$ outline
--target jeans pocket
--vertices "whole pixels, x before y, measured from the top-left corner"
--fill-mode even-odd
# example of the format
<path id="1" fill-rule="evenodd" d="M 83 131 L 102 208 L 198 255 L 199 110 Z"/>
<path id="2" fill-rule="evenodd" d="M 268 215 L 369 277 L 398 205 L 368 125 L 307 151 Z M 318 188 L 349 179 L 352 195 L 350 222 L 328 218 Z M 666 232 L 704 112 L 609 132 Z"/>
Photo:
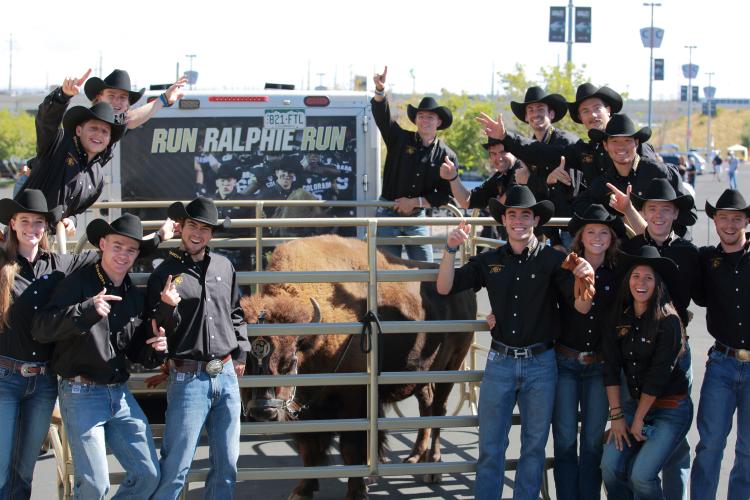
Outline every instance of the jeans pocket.
<path id="1" fill-rule="evenodd" d="M 10 378 L 11 372 L 10 368 L 2 366 L 0 366 L 0 379 L 6 378 Z"/>
<path id="2" fill-rule="evenodd" d="M 196 372 L 181 372 L 173 371 L 170 373 L 169 382 L 171 384 L 182 385 L 187 383 L 196 377 Z"/>
<path id="3" fill-rule="evenodd" d="M 88 384 L 82 384 L 64 380 L 61 383 L 59 390 L 60 395 L 64 395 L 66 397 L 70 397 L 81 396 L 89 394 L 92 390 L 92 386 Z"/>

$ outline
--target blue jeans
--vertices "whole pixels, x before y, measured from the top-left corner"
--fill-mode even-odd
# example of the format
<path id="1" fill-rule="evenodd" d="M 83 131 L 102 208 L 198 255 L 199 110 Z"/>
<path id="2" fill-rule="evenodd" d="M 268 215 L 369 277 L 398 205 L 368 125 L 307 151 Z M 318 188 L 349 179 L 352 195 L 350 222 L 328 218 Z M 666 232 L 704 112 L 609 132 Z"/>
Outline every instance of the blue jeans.
<path id="1" fill-rule="evenodd" d="M 0 499 L 30 499 L 33 473 L 40 449 L 48 432 L 52 413 L 57 395 L 57 385 L 54 376 L 42 375 L 26 377 L 5 367 L 0 367 L 0 421 L 3 427 L 0 433 Z"/>
<path id="2" fill-rule="evenodd" d="M 544 474 L 545 448 L 548 437 L 553 410 L 557 373 L 554 350 L 550 349 L 543 353 L 526 359 L 515 359 L 490 350 L 480 389 L 479 412 L 479 456 L 475 486 L 475 499 L 480 500 L 497 500 L 502 491 L 505 474 L 505 455 L 509 442 L 509 434 L 514 406 L 518 403 L 521 420 L 521 451 L 515 478 L 513 498 L 517 500 L 538 499 Z"/>
<path id="3" fill-rule="evenodd" d="M 433 262 L 433 249 L 431 244 L 425 245 L 381 245 L 380 249 L 392 255 L 400 258 L 402 254 L 402 250 L 405 246 L 408 258 L 413 260 Z M 426 226 L 378 226 L 378 237 L 415 236 L 429 236 L 429 228 Z M 377 217 L 405 217 L 392 209 L 380 207 L 377 211 Z M 424 217 L 424 211 L 422 211 L 420 217 Z"/>
<path id="4" fill-rule="evenodd" d="M 690 476 L 691 457 L 690 456 L 690 444 L 686 435 L 676 448 L 665 464 L 662 471 L 662 487 L 666 500 L 688 500 L 688 480 Z M 686 343 L 686 349 L 682 356 L 679 357 L 677 364 L 679 368 L 685 372 L 688 380 L 688 393 L 692 395 L 692 369 L 691 352 L 689 343 Z"/>
<path id="5" fill-rule="evenodd" d="M 692 422 L 693 408 L 691 398 L 687 397 L 677 403 L 677 408 L 654 408 L 649 411 L 644 420 L 644 433 L 647 437 L 646 441 L 639 443 L 630 438 L 631 446 L 625 445 L 622 451 L 617 450 L 614 440 L 605 446 L 601 466 L 603 480 L 610 500 L 631 499 L 636 498 L 640 500 L 661 499 L 665 498 L 659 477 L 659 473 L 667 460 L 687 433 Z M 628 426 L 630 427 L 637 404 L 632 401 L 622 404 Z"/>
<path id="6" fill-rule="evenodd" d="M 731 169 L 731 167 L 728 171 L 729 185 L 730 189 L 737 189 L 736 173 L 736 169 Z"/>
<path id="7" fill-rule="evenodd" d="M 205 424 L 208 436 L 210 469 L 205 486 L 204 499 L 231 499 L 236 480 L 239 451 L 241 402 L 237 377 L 230 360 L 219 375 L 211 379 L 205 372 L 191 373 L 170 372 L 167 399 L 166 423 L 161 452 L 162 481 L 151 500 L 177 499 L 182 489 L 199 441 L 201 431 Z"/>
<path id="8" fill-rule="evenodd" d="M 59 382 L 60 406 L 74 462 L 75 476 L 74 490 L 75 498 L 80 500 L 103 499 L 110 489 L 106 450 L 108 446 L 127 474 L 113 499 L 148 499 L 159 483 L 159 468 L 151 431 L 145 415 L 125 384 L 100 385 L 79 384 L 62 378 Z"/>
<path id="9" fill-rule="evenodd" d="M 750 496 L 750 362 L 742 362 L 712 349 L 709 354 L 706 370 L 702 387 L 697 419 L 697 423 L 700 439 L 696 450 L 691 479 L 691 495 L 693 499 L 714 498 L 716 494 L 723 455 L 735 410 L 737 410 L 737 438 L 735 448 L 735 461 L 730 474 L 727 498 L 731 500 L 747 500 Z"/>
<path id="10" fill-rule="evenodd" d="M 602 438 L 606 425 L 608 413 L 608 402 L 603 380 L 603 363 L 584 365 L 573 359 L 557 354 L 558 378 L 552 424 L 554 447 L 554 473 L 556 494 L 559 500 L 600 499 L 601 475 L 600 465 L 603 447 Z M 578 419 L 579 403 L 581 415 L 580 458 L 578 448 Z"/>

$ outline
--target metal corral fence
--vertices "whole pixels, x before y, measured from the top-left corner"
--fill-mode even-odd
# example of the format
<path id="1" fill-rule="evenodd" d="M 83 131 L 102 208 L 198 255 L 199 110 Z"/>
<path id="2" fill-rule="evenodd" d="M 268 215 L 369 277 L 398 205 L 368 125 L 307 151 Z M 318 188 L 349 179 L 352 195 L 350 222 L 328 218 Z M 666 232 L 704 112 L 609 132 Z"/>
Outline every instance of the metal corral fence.
<path id="1" fill-rule="evenodd" d="M 378 372 L 378 328 L 372 327 L 372 348 L 367 357 L 367 371 L 362 373 L 311 374 L 276 376 L 244 376 L 240 381 L 240 388 L 288 386 L 367 385 L 367 418 L 280 422 L 242 422 L 241 435 L 259 435 L 322 432 L 367 431 L 367 463 L 362 465 L 336 465 L 312 467 L 239 468 L 237 477 L 238 481 L 318 478 L 333 478 L 414 475 L 475 472 L 475 461 L 427 463 L 378 463 L 378 431 L 403 431 L 437 427 L 443 428 L 476 427 L 476 385 L 481 381 L 483 372 L 476 369 L 476 349 L 487 350 L 475 343 L 470 353 L 470 369 L 462 371 L 397 372 Z M 239 238 L 244 247 L 254 239 L 259 263 L 263 245 L 269 246 L 289 239 L 262 238 L 262 227 L 364 227 L 367 246 L 369 269 L 362 271 L 273 272 L 237 272 L 237 283 L 244 285 L 297 282 L 354 282 L 367 284 L 367 309 L 377 313 L 377 286 L 379 282 L 410 282 L 435 281 L 438 269 L 380 270 L 376 268 L 377 246 L 385 244 L 417 244 L 445 242 L 445 237 L 415 237 L 377 238 L 377 227 L 418 225 L 439 226 L 455 225 L 455 217 L 416 218 L 412 217 L 362 218 L 237 219 L 232 221 L 232 228 L 254 228 L 256 235 L 251 239 Z M 378 418 L 378 385 L 383 384 L 409 384 L 414 383 L 453 383 L 472 384 L 468 391 L 464 390 L 461 403 L 468 400 L 473 414 L 436 417 Z M 248 330 L 248 337 L 291 335 L 343 334 L 362 335 L 362 322 L 347 323 L 303 324 L 257 324 Z M 487 330 L 487 322 L 479 320 L 459 321 L 381 321 L 382 334 L 415 333 L 474 332 Z M 63 435 L 57 434 L 57 428 L 53 425 L 51 436 L 58 465 L 58 478 L 61 483 L 61 498 L 70 498 L 73 463 Z M 241 203 L 255 204 L 261 215 L 263 205 L 349 206 L 366 204 L 370 206 L 393 206 L 388 202 L 310 202 L 271 201 L 241 202 L 227 202 L 235 206 Z M 168 206 L 171 202 L 125 203 L 96 204 L 97 208 L 155 208 Z M 134 374 L 128 385 L 135 394 L 160 392 L 145 387 L 146 374 Z M 204 482 L 209 469 L 191 469 L 186 480 L 185 496 L 190 482 Z M 474 225 L 497 225 L 491 217 L 466 217 L 466 221 Z M 211 242 L 215 247 L 236 246 L 237 239 L 221 238 Z M 149 274 L 132 274 L 134 283 L 144 286 Z M 113 485 L 124 479 L 124 473 L 111 473 L 110 478 Z M 163 425 L 153 425 L 154 436 L 163 435 Z M 552 219 L 550 225 L 567 225 L 567 219 Z M 149 220 L 143 227 L 154 229 L 161 223 Z M 515 470 L 516 460 L 507 460 L 507 470 Z M 548 498 L 547 476 L 545 472 L 543 497 Z M 481 243 L 497 246 L 497 241 L 489 240 Z M 453 207 L 450 211 L 462 217 L 461 212 Z M 176 242 L 167 242 L 165 246 L 173 246 Z"/>

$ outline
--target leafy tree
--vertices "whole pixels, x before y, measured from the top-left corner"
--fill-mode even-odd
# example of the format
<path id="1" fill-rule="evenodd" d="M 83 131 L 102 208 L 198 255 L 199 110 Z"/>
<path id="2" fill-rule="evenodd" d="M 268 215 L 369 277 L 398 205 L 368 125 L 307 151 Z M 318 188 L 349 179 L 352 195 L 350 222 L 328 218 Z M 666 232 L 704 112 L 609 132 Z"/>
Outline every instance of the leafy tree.
<path id="1" fill-rule="evenodd" d="M 13 113 L 6 109 L 0 110 L 0 159 L 25 158 L 31 157 L 35 154 L 36 142 L 36 135 L 34 122 L 34 118 L 28 113 Z"/>

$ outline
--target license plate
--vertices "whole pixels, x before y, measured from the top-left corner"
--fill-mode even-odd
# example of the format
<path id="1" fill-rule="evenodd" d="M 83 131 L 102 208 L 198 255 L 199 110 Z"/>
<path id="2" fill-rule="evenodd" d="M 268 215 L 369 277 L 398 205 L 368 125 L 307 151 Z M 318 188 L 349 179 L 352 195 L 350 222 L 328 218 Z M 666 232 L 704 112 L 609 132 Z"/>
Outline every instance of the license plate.
<path id="1" fill-rule="evenodd" d="M 306 117 L 304 109 L 271 109 L 265 110 L 264 117 L 264 128 L 277 129 L 304 129 L 306 126 Z"/>

